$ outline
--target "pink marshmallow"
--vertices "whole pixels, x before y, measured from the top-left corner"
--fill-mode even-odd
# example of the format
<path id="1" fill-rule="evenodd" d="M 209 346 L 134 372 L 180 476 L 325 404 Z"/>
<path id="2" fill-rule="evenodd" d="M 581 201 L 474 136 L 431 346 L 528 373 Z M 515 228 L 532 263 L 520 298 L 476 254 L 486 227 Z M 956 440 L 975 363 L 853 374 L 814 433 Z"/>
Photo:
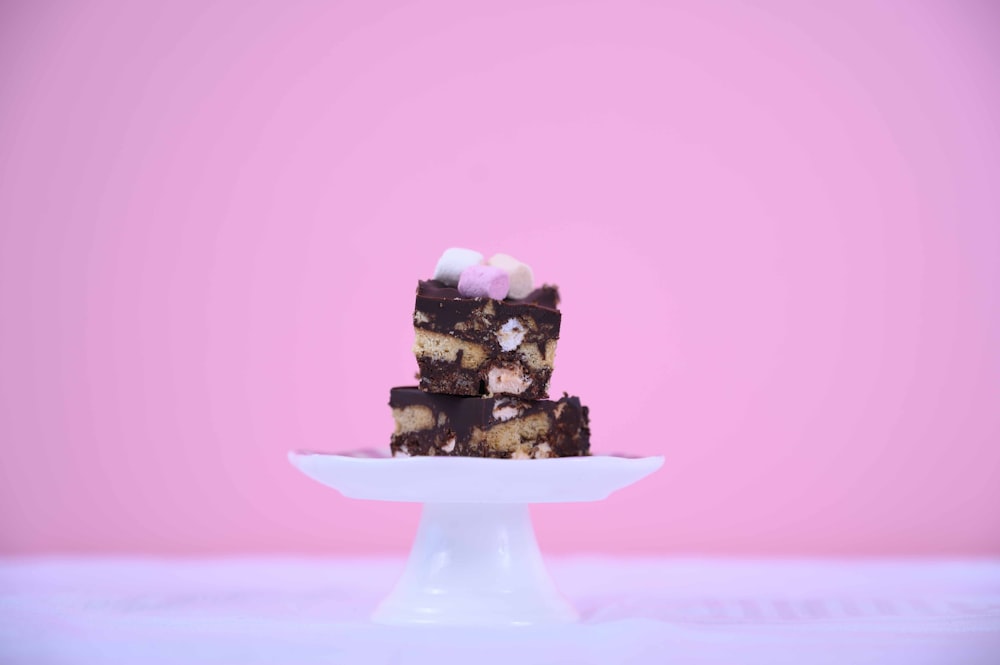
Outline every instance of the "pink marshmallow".
<path id="1" fill-rule="evenodd" d="M 458 292 L 464 297 L 487 297 L 498 300 L 502 300 L 507 297 L 509 289 L 509 277 L 505 271 L 496 267 L 484 265 L 471 265 L 463 270 L 458 280 Z"/>

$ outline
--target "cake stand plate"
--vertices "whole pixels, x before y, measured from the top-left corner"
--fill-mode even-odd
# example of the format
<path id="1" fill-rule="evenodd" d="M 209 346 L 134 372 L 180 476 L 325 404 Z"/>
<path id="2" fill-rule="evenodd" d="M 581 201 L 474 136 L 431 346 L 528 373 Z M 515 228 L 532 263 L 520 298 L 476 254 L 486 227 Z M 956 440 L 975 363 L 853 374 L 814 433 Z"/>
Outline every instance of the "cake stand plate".
<path id="1" fill-rule="evenodd" d="M 598 501 L 658 470 L 664 461 L 662 457 L 633 458 L 616 456 L 600 456 L 530 460 L 489 459 L 464 457 L 423 457 L 393 458 L 360 451 L 340 454 L 290 452 L 290 462 L 308 476 L 350 498 L 424 503 L 420 524 L 403 576 L 391 594 L 376 609 L 372 620 L 384 624 L 501 625 L 558 623 L 576 621 L 577 613 L 558 593 L 546 570 L 535 537 L 528 509 L 530 503 Z"/>

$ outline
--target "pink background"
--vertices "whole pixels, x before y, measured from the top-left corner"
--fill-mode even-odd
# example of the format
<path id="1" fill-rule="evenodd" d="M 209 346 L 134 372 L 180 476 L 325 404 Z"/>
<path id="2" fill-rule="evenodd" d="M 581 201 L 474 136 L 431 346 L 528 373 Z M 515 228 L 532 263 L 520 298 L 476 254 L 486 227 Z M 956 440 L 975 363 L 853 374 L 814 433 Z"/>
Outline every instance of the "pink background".
<path id="1" fill-rule="evenodd" d="M 284 459 L 287 449 L 388 446 L 388 387 L 412 381 L 410 314 L 415 280 L 429 275 L 441 249 L 454 245 L 517 254 L 564 291 L 564 324 L 553 388 L 580 394 L 593 410 L 594 450 L 666 455 L 661 473 L 603 503 L 542 507 L 535 511 L 540 540 L 549 551 L 676 552 L 749 554 L 1000 553 L 1000 89 L 997 6 L 992 3 L 689 3 L 362 3 L 3 3 L 0 15 L 0 552 L 402 552 L 414 533 L 416 506 L 349 501 L 297 474 Z"/>

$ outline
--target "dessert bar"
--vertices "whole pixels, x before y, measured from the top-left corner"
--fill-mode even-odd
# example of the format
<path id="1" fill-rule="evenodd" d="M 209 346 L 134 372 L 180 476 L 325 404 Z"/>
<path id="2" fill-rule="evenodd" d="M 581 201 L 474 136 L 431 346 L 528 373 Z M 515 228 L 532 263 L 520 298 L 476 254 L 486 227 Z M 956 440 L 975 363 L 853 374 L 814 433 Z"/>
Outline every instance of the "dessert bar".
<path id="1" fill-rule="evenodd" d="M 396 427 L 390 443 L 393 456 L 441 455 L 523 459 L 588 455 L 590 446 L 589 413 L 578 397 L 565 396 L 558 400 L 542 400 L 530 401 L 508 397 L 466 397 L 428 393 L 415 387 L 399 387 L 391 389 L 390 404 Z"/>
<path id="2" fill-rule="evenodd" d="M 414 351 L 419 367 L 420 388 L 429 392 L 456 395 L 508 395 L 526 399 L 547 398 L 562 315 L 558 309 L 559 295 L 556 287 L 545 285 L 533 290 L 523 298 L 498 300 L 488 297 L 463 297 L 458 289 L 438 280 L 419 281 L 413 318 L 415 333 Z"/>

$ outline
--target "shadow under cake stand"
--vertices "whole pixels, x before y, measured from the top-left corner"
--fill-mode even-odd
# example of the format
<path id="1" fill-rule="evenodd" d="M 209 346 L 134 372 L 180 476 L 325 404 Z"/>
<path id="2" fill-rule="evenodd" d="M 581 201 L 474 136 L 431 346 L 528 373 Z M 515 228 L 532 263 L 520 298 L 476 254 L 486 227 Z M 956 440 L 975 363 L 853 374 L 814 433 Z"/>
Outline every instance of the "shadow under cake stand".
<path id="1" fill-rule="evenodd" d="M 501 625 L 575 622 L 579 615 L 557 591 L 546 570 L 535 536 L 528 508 L 531 503 L 581 502 L 598 501 L 656 471 L 663 464 L 663 457 L 634 458 L 615 456 L 600 456 L 518 460 L 463 457 L 389 457 L 365 451 L 339 454 L 289 452 L 290 463 L 312 479 L 334 488 L 348 498 L 423 503 L 422 517 L 403 575 L 390 595 L 379 605 L 371 619 L 381 624 Z"/>

